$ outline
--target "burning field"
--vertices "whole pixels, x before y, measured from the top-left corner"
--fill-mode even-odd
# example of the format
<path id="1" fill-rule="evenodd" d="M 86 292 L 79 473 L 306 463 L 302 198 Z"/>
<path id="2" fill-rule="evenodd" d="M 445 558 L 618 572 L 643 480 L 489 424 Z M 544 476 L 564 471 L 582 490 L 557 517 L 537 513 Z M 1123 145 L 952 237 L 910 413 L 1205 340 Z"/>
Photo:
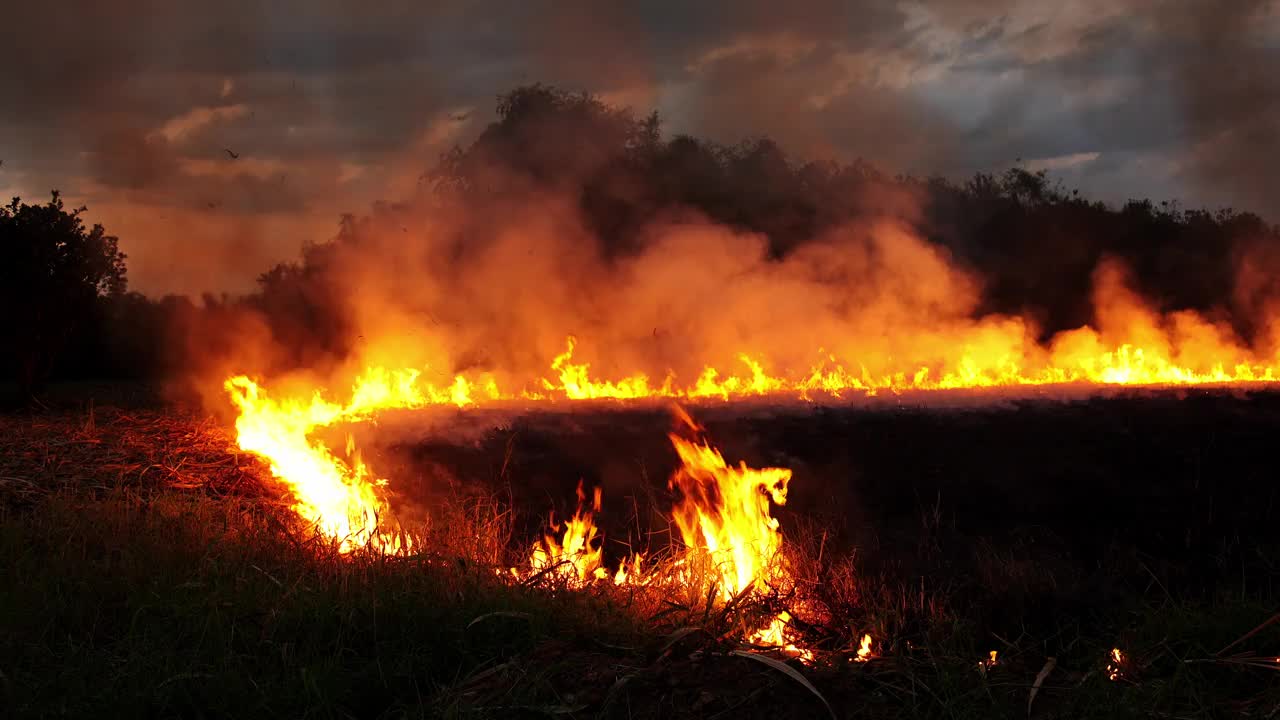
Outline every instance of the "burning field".
<path id="1" fill-rule="evenodd" d="M 0 421 L 0 693 L 18 715 L 358 717 L 1273 717 L 1280 708 L 1276 550 L 1280 545 L 1274 462 L 1280 407 L 1280 230 L 1250 215 L 1093 204 L 1022 168 L 963 184 L 887 177 L 860 166 L 797 165 L 766 141 L 729 148 L 660 135 L 657 124 L 584 96 L 533 85 L 502 97 L 497 120 L 467 149 L 450 153 L 410 197 L 343 220 L 339 235 L 266 272 L 249 297 L 155 300 L 123 294 L 123 257 L 99 227 L 88 233 L 62 205 L 5 207 L 3 217 L 61 218 L 110 257 L 86 293 L 101 328 L 69 355 L 87 365 L 111 349 L 131 382 L 35 388 L 54 346 L 41 315 L 15 357 L 27 404 Z"/>
<path id="2" fill-rule="evenodd" d="M 1280 397 L 1266 389 L 1143 388 L 1036 397 L 906 394 L 822 403 L 771 398 L 753 403 L 545 403 L 438 407 L 406 386 L 358 386 L 346 400 L 276 398 L 239 376 L 226 383 L 239 414 L 232 426 L 137 399 L 74 412 L 5 420 L 5 563 L 25 597 L 6 596 L 10 617 L 56 624 L 67 635 L 52 636 L 36 622 L 9 634 L 8 697 L 57 706 L 49 692 L 112 662 L 133 668 L 73 697 L 134 696 L 124 707 L 190 712 L 211 706 L 271 713 L 306 706 L 349 717 L 399 715 L 413 692 L 431 715 L 648 717 L 882 715 L 952 716 L 1110 716 L 1153 705 L 1246 713 L 1274 704 L 1273 549 L 1279 540 L 1270 465 Z"/>

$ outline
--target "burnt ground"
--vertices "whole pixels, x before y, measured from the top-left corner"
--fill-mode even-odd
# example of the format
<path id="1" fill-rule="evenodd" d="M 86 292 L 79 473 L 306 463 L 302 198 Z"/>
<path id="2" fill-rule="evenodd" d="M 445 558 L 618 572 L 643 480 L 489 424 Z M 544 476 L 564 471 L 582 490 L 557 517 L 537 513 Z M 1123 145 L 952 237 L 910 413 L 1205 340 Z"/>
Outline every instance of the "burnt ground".
<path id="1" fill-rule="evenodd" d="M 729 461 L 793 468 L 789 503 L 775 512 L 822 611 L 800 619 L 820 662 L 800 669 L 841 717 L 1025 717 L 1035 677 L 1055 658 L 1031 708 L 1036 717 L 1271 717 L 1280 709 L 1280 688 L 1269 665 L 1280 652 L 1277 625 L 1248 634 L 1280 611 L 1275 560 L 1280 541 L 1274 467 L 1280 394 L 1205 390 L 930 407 L 914 401 L 863 406 L 707 407 L 690 409 Z M 0 687 L 21 716 L 76 715 L 76 709 L 179 716 L 466 717 L 817 717 L 826 713 L 820 701 L 792 678 L 712 637 L 722 618 L 690 607 L 664 618 L 640 617 L 609 593 L 497 584 L 467 561 L 406 567 L 329 558 L 288 530 L 278 491 L 251 456 L 232 451 L 225 428 L 206 418 L 137 401 L 4 417 L 1 570 L 18 580 L 0 591 L 0 615 L 14 623 L 0 633 Z M 662 548 L 668 541 L 666 480 L 677 461 L 665 435 L 674 425 L 666 409 L 598 407 L 586 412 L 470 413 L 460 422 L 399 414 L 358 432 L 370 442 L 367 458 L 395 482 L 399 507 L 437 509 L 462 497 L 496 498 L 514 555 L 541 531 L 549 511 L 571 512 L 576 483 L 603 488 L 606 552 L 615 559 L 628 547 Z M 876 660 L 850 664 L 845 648 L 863 631 L 876 637 Z M 1122 647 L 1128 660 L 1117 681 L 1105 678 L 1109 648 Z M 133 704 L 103 704 L 104 692 L 132 692 Z M 983 672 L 975 666 L 991 649 L 1000 651 L 1000 664 Z M 222 602 L 191 607 L 192 586 Z M 105 677 L 96 689 L 68 674 Z M 476 526 L 456 523 L 464 544 Z"/>
<path id="2" fill-rule="evenodd" d="M 925 569 L 912 564 L 922 544 L 935 544 L 961 557 L 984 545 L 1036 544 L 1040 562 L 1062 564 L 1062 570 L 1083 579 L 1117 561 L 1121 549 L 1159 574 L 1167 590 L 1204 597 L 1271 567 L 1257 556 L 1257 548 L 1280 546 L 1280 486 L 1275 465 L 1280 454 L 1280 394 L 1193 391 L 1174 394 L 1144 393 L 1074 401 L 1026 400 L 990 407 L 759 407 L 742 416 L 723 406 L 691 410 L 730 463 L 793 468 L 788 504 L 775 510 L 785 531 L 825 530 L 828 551 L 857 551 L 862 568 L 911 576 Z M 521 510 L 520 532 L 534 536 L 552 508 L 562 517 L 572 510 L 576 483 L 603 488 L 602 526 L 611 537 L 644 546 L 647 531 L 666 531 L 662 514 L 673 502 L 665 483 L 678 461 L 666 436 L 675 425 L 665 408 L 563 414 L 541 413 L 501 419 L 490 429 L 461 440 L 437 437 L 393 441 L 385 452 L 406 467 L 402 489 L 409 496 L 444 477 L 489 485 L 511 496 L 511 505 Z M 956 567 L 959 576 L 977 568 Z"/>

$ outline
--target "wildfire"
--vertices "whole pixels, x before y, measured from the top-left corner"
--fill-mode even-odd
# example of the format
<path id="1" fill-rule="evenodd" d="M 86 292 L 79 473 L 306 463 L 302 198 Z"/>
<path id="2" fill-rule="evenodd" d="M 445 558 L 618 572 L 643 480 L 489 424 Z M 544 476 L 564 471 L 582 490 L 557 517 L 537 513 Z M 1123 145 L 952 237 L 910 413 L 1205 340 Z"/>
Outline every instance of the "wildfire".
<path id="1" fill-rule="evenodd" d="M 1104 334 L 1088 327 L 1058 334 L 1048 348 L 1026 347 L 1026 327 L 1017 319 L 984 327 L 957 339 L 929 362 L 876 371 L 864 363 L 842 362 L 835 354 L 820 351 L 812 364 L 790 371 L 781 368 L 770 370 L 766 353 L 739 352 L 737 373 L 708 365 L 690 382 L 682 383 L 673 371 L 667 370 L 662 384 L 655 385 L 643 371 L 611 380 L 592 377 L 590 364 L 573 362 L 577 339 L 569 336 L 565 350 L 550 363 L 555 379 L 542 378 L 538 390 L 506 394 L 493 390 L 492 398 L 517 396 L 534 400 L 631 400 L 653 398 L 726 401 L 756 397 L 789 397 L 809 401 L 825 396 L 838 399 L 850 394 L 876 395 L 881 392 L 930 391 L 975 388 L 1007 388 L 1061 385 L 1134 386 L 1182 386 L 1216 384 L 1251 384 L 1280 382 L 1280 358 L 1264 359 L 1233 341 L 1227 331 L 1188 311 L 1161 318 L 1147 311 L 1134 299 L 1112 311 L 1126 327 L 1125 332 Z M 1118 335 L 1123 341 L 1110 343 L 1109 337 Z"/>
<path id="2" fill-rule="evenodd" d="M 769 502 L 785 505 L 787 486 L 792 474 L 789 469 L 778 468 L 752 469 L 743 464 L 736 468 L 728 466 L 720 452 L 706 443 L 695 443 L 672 434 L 670 438 L 683 464 L 671 477 L 669 485 L 681 493 L 682 499 L 673 510 L 673 518 L 691 555 L 704 563 L 710 582 L 717 587 L 722 598 L 728 601 L 750 587 L 763 592 L 785 572 L 779 552 L 782 544 L 777 521 L 769 513 Z"/>
<path id="3" fill-rule="evenodd" d="M 770 515 L 770 502 L 785 505 L 788 484 L 792 476 L 791 470 L 783 468 L 752 469 L 742 462 L 736 469 L 728 465 L 719 451 L 705 442 L 696 443 L 671 433 L 670 439 L 683 464 L 670 478 L 670 487 L 679 491 L 681 497 L 672 514 L 685 546 L 684 563 L 687 568 L 698 570 L 699 586 L 713 588 L 725 603 L 746 593 L 768 594 L 782 585 L 794 585 L 781 552 L 782 539 L 777 520 Z M 767 626 L 755 632 L 750 639 L 755 644 L 784 647 L 789 653 L 806 657 L 811 655 L 789 642 L 791 615 L 783 610 Z M 687 424 L 697 429 L 687 415 L 682 415 Z"/>
<path id="4" fill-rule="evenodd" d="M 387 485 L 365 462 L 349 437 L 344 453 L 333 452 L 317 435 L 321 429 L 371 420 L 386 409 L 437 406 L 464 408 L 492 404 L 671 399 L 683 402 L 728 402 L 753 398 L 816 401 L 891 392 L 1060 385 L 1184 385 L 1280 382 L 1280 357 L 1242 345 L 1229 328 L 1191 312 L 1157 314 L 1124 287 L 1120 273 L 1106 269 L 1098 275 L 1095 302 L 1098 325 L 1058 334 L 1047 345 L 1036 342 L 1029 323 L 1019 318 L 987 318 L 922 334 L 918 329 L 864 346 L 855 338 L 832 338 L 840 352 L 779 345 L 727 348 L 717 361 L 733 358 L 728 365 L 700 361 L 685 366 L 685 375 L 660 366 L 629 368 L 608 378 L 592 375 L 592 364 L 574 356 L 581 347 L 572 335 L 541 377 L 492 367 L 492 372 L 462 372 L 441 386 L 427 380 L 420 369 L 371 365 L 354 378 L 348 400 L 335 400 L 314 387 L 299 395 L 274 395 L 245 375 L 226 379 L 225 388 L 239 412 L 236 422 L 238 446 L 267 458 L 272 473 L 288 486 L 292 507 L 302 519 L 346 553 L 363 546 L 396 553 L 408 549 L 408 539 L 390 520 Z M 788 594 L 795 584 L 782 554 L 783 539 L 769 506 L 785 504 L 791 470 L 730 465 L 709 441 L 669 435 L 681 465 L 668 482 L 679 498 L 671 513 L 683 543 L 674 560 L 655 564 L 637 554 L 623 560 L 614 573 L 605 569 L 600 532 L 593 519 L 602 502 L 598 488 L 589 502 L 580 489 L 577 512 L 540 541 L 516 577 L 553 573 L 575 586 L 604 581 L 634 586 L 662 577 L 708 590 L 723 604 L 746 594 Z M 793 617 L 783 611 L 749 637 L 753 642 L 789 647 Z M 395 343 L 381 343 L 382 359 L 403 357 Z M 1119 678 L 1123 660 L 1116 649 L 1108 673 Z M 865 635 L 858 657 L 871 656 L 871 638 Z M 611 346 L 589 348 L 608 356 Z M 685 415 L 686 424 L 698 434 L 699 428 Z"/>
<path id="5" fill-rule="evenodd" d="M 630 400 L 654 398 L 727 401 L 755 397 L 789 397 L 809 401 L 824 395 L 838 400 L 850 392 L 876 396 L 879 392 L 930 391 L 975 388 L 1001 388 L 1061 385 L 1180 386 L 1215 384 L 1280 382 L 1280 362 L 1273 364 L 1255 361 L 1228 345 L 1223 353 L 1197 356 L 1186 348 L 1176 354 L 1167 344 L 1146 347 L 1129 343 L 1108 347 L 1092 329 L 1086 328 L 1061 335 L 1052 348 L 1050 360 L 1037 366 L 1012 348 L 959 347 L 957 359 L 875 375 L 864 366 L 848 366 L 829 353 L 807 368 L 795 373 L 770 374 L 762 357 L 740 352 L 738 360 L 747 372 L 732 374 L 708 365 L 691 384 L 681 386 L 674 373 L 668 372 L 662 384 L 654 386 L 646 374 L 638 373 L 613 380 L 592 378 L 589 363 L 572 363 L 576 340 L 570 337 L 566 350 L 551 362 L 557 380 L 543 378 L 540 392 L 522 391 L 521 397 L 537 400 L 552 399 L 584 400 L 601 399 Z M 1191 316 L 1181 319 L 1184 333 L 1209 332 Z"/>

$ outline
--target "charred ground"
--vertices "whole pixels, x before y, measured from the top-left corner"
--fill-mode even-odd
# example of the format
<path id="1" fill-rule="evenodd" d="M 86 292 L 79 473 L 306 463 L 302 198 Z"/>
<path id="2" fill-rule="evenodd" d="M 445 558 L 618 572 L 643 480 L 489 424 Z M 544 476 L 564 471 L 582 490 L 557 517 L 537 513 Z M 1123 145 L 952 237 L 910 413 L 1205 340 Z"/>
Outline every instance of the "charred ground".
<path id="1" fill-rule="evenodd" d="M 639 614 L 616 594 L 499 582 L 491 571 L 537 536 L 549 511 L 571 512 L 576 483 L 603 487 L 606 552 L 666 543 L 667 477 L 677 462 L 664 438 L 672 420 L 663 408 L 468 416 L 469 433 L 413 429 L 412 415 L 390 419 L 372 434 L 371 462 L 393 479 L 403 508 L 430 507 L 441 545 L 409 560 L 339 559 L 320 541 L 299 532 L 259 460 L 235 451 L 222 424 L 135 393 L 77 408 L 5 417 L 2 553 L 3 701 L 23 716 L 111 714 L 374 717 L 424 716 L 813 717 L 824 711 L 818 699 L 782 672 L 738 655 L 716 633 L 734 618 L 702 607 L 675 607 L 660 617 Z M 1105 398 L 926 407 L 906 399 L 864 407 L 706 408 L 693 410 L 730 460 L 794 469 L 788 505 L 776 510 L 787 544 L 831 613 L 805 619 L 814 646 L 834 652 L 864 630 L 876 639 L 876 659 L 866 665 L 828 660 L 803 671 L 842 717 L 1025 717 L 1030 687 L 1049 656 L 1057 659 L 1031 709 L 1036 717 L 1263 716 L 1277 708 L 1274 675 L 1235 656 L 1275 659 L 1280 638 L 1273 626 L 1214 656 L 1276 613 L 1275 551 L 1280 542 L 1271 465 L 1280 406 L 1277 394 L 1200 390 L 1177 393 L 1128 392 Z M 1121 681 L 1108 681 L 1103 667 L 1112 646 L 1132 658 Z M 976 665 L 992 649 L 1000 663 L 983 673 Z"/>

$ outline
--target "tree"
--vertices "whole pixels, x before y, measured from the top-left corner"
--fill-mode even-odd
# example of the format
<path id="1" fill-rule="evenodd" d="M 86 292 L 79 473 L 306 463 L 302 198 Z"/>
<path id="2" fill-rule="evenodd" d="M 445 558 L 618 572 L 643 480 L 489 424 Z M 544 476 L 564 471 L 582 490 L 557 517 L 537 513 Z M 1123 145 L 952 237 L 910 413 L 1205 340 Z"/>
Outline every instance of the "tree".
<path id="1" fill-rule="evenodd" d="M 19 386 L 30 397 L 51 372 L 58 357 L 76 332 L 94 317 L 100 303 L 123 294 L 126 287 L 125 255 L 119 250 L 117 238 L 107 234 L 100 224 L 87 229 L 80 217 L 85 207 L 67 211 L 58 192 L 54 191 L 47 205 L 27 205 L 16 197 L 6 206 L 0 206 L 0 295 L 1 306 L 9 310 L 9 317 L 0 327 Z"/>

